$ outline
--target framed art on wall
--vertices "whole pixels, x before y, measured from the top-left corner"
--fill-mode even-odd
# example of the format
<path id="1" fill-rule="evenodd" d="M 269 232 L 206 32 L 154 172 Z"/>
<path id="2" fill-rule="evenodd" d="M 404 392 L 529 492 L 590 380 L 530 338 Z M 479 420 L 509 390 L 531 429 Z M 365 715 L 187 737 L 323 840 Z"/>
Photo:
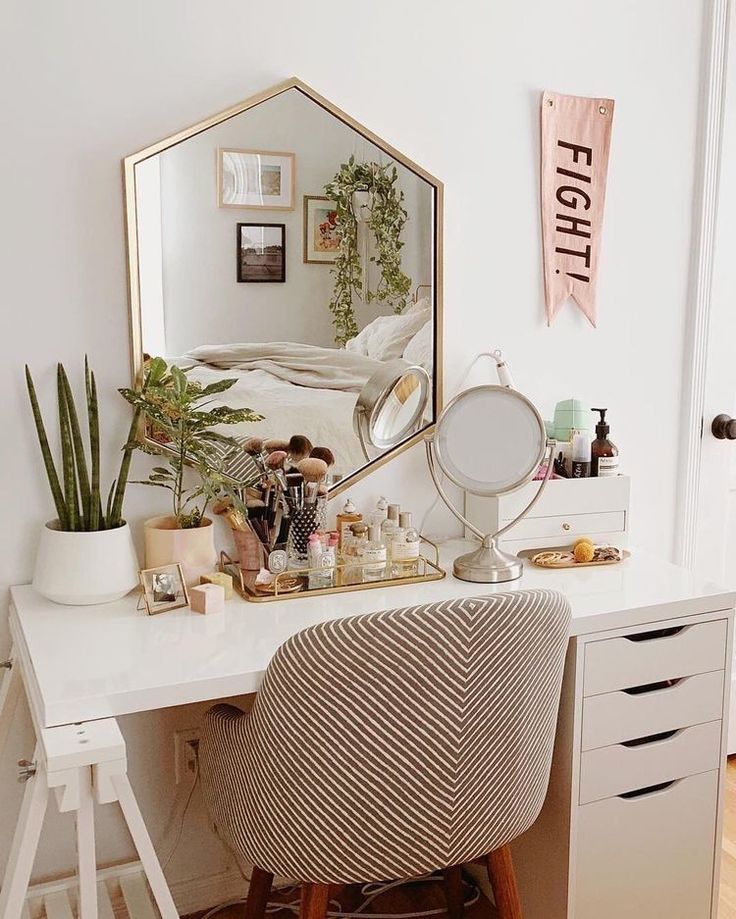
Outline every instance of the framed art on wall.
<path id="1" fill-rule="evenodd" d="M 284 224 L 257 223 L 237 223 L 237 282 L 285 282 L 286 248 L 285 234 L 286 229 Z"/>
<path id="2" fill-rule="evenodd" d="M 337 233 L 337 212 L 334 202 L 324 196 L 304 196 L 303 202 L 304 218 L 304 249 L 303 262 L 309 263 L 334 264 L 336 255 L 339 248 L 339 241 Z"/>
<path id="3" fill-rule="evenodd" d="M 295 155 L 290 153 L 219 148 L 217 161 L 218 207 L 261 208 L 283 210 L 294 210 L 295 169 Z"/>

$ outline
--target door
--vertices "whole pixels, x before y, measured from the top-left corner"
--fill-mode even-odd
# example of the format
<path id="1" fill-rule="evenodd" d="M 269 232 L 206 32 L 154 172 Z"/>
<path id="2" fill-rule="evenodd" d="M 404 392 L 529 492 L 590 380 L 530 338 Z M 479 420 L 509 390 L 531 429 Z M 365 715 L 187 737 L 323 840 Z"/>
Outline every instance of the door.
<path id="1" fill-rule="evenodd" d="M 729 25 L 725 23 L 719 52 L 715 26 L 710 73 L 709 125 L 705 125 L 706 135 L 704 165 L 706 172 L 703 194 L 703 221 L 701 225 L 701 261 L 695 287 L 695 297 L 704 296 L 698 287 L 708 275 L 708 259 L 712 256 L 712 281 L 708 322 L 703 324 L 699 340 L 696 322 L 693 340 L 694 365 L 697 369 L 699 355 L 704 371 L 701 393 L 703 413 L 691 412 L 691 426 L 699 428 L 699 468 L 696 475 L 683 463 L 683 500 L 686 505 L 688 490 L 694 486 L 691 510 L 684 508 L 683 521 L 684 542 L 681 546 L 680 561 L 693 566 L 699 575 L 736 589 L 736 422 L 730 423 L 736 416 L 736 58 L 733 16 Z M 732 683 L 729 740 L 729 752 L 736 752 L 736 680 Z M 710 245 L 706 226 L 709 195 L 707 173 L 711 169 L 710 199 L 716 203 L 714 230 Z M 691 377 L 692 392 L 684 395 L 697 401 L 698 381 L 696 368 Z M 724 77 L 722 107 L 717 105 L 719 74 Z M 709 161 L 707 151 L 709 142 L 714 146 Z M 719 138 L 721 142 L 719 170 L 718 147 Z M 731 66 L 726 69 L 726 60 L 730 57 Z"/>

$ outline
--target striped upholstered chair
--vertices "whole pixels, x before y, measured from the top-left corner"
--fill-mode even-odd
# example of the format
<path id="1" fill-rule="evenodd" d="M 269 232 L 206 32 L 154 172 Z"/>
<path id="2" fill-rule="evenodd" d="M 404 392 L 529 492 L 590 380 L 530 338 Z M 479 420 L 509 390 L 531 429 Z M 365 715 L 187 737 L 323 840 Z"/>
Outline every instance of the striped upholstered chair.
<path id="1" fill-rule="evenodd" d="M 547 789 L 570 615 L 565 597 L 553 591 L 524 591 L 448 601 L 339 619 L 309 627 L 285 642 L 274 656 L 250 715 L 229 705 L 216 705 L 205 716 L 200 743 L 200 764 L 205 799 L 217 832 L 243 864 L 253 865 L 246 919 L 262 918 L 274 874 L 302 881 L 301 919 L 324 919 L 331 885 L 413 877 L 442 868 L 451 919 L 462 915 L 461 865 L 481 858 L 486 863 L 501 919 L 522 917 L 508 844 L 531 826 L 540 811 Z"/>

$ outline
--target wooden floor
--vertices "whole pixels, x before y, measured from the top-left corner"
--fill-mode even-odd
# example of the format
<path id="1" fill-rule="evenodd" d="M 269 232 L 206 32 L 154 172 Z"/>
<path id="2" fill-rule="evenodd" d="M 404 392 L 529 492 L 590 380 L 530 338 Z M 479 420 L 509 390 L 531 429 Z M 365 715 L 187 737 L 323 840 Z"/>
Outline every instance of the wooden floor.
<path id="1" fill-rule="evenodd" d="M 376 898 L 365 912 L 366 918 L 376 913 L 387 914 L 403 914 L 427 911 L 440 908 L 444 909 L 446 904 L 440 883 L 433 882 L 418 882 L 418 883 L 392 890 Z M 497 914 L 492 904 L 481 894 L 480 901 L 465 910 L 464 919 L 497 919 Z M 242 919 L 242 905 L 225 908 L 217 913 L 213 919 Z M 267 919 L 296 919 L 296 913 L 289 910 L 278 911 L 267 914 Z M 204 913 L 197 913 L 184 919 L 201 919 Z M 285 898 L 292 901 L 299 896 L 296 892 Z M 444 919 L 441 915 L 427 919 Z"/>
<path id="2" fill-rule="evenodd" d="M 718 919 L 736 919 L 736 756 L 729 758 L 726 780 L 726 798 L 722 847 L 721 878 Z"/>

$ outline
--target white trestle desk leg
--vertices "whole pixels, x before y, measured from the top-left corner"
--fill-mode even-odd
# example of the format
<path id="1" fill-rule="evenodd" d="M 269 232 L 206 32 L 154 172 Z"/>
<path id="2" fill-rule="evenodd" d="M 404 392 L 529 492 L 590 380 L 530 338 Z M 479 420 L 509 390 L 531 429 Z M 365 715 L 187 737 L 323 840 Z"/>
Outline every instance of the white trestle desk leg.
<path id="1" fill-rule="evenodd" d="M 90 766 L 80 770 L 80 790 L 79 805 L 76 811 L 76 838 L 78 861 L 79 901 L 79 919 L 97 919 L 97 889 L 94 814 L 94 799 L 92 785 L 92 770 Z"/>
<path id="2" fill-rule="evenodd" d="M 40 750 L 38 745 L 33 757 L 36 764 L 36 773 L 29 778 L 27 782 L 0 893 L 0 919 L 20 919 L 35 857 L 47 804 L 49 792 L 44 768 L 40 761 Z"/>
<path id="3" fill-rule="evenodd" d="M 0 661 L 0 759 L 3 754 L 5 743 L 9 734 L 11 725 L 20 691 L 20 677 L 19 668 L 14 659 L 12 646 L 8 658 Z"/>
<path id="4" fill-rule="evenodd" d="M 178 913 L 136 800 L 126 772 L 121 771 L 116 774 L 112 773 L 108 777 L 114 789 L 130 833 L 132 837 L 162 919 L 179 919 Z"/>

